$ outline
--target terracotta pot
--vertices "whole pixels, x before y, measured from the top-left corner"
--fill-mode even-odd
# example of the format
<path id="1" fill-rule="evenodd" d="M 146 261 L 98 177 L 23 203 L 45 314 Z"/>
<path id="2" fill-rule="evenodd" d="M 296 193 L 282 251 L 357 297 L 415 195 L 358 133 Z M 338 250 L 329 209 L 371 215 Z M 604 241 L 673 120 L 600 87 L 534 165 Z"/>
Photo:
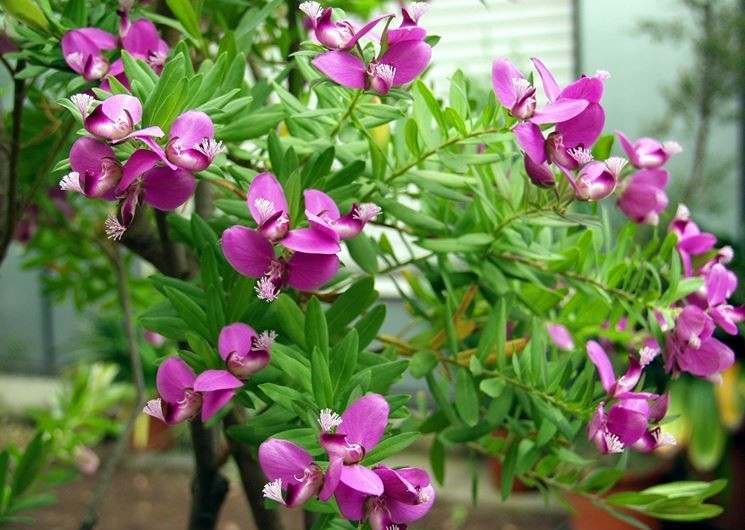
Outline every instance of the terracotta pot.
<path id="1" fill-rule="evenodd" d="M 148 451 L 161 452 L 170 449 L 174 446 L 174 441 L 171 427 L 163 422 L 149 415 L 143 414 L 136 419 L 131 438 L 131 448 L 137 451 Z"/>
<path id="2" fill-rule="evenodd" d="M 592 503 L 592 501 L 577 494 L 567 493 L 566 498 L 572 506 L 574 510 L 568 514 L 572 530 L 638 530 L 637 526 L 631 525 Z M 659 467 L 651 469 L 644 473 L 630 474 L 619 481 L 614 487 L 609 490 L 608 494 L 616 493 L 624 491 L 632 491 L 637 492 L 662 482 L 669 466 L 669 461 Z M 628 510 L 620 509 L 617 511 L 630 515 L 644 524 L 652 530 L 658 530 L 662 528 L 661 520 Z"/>

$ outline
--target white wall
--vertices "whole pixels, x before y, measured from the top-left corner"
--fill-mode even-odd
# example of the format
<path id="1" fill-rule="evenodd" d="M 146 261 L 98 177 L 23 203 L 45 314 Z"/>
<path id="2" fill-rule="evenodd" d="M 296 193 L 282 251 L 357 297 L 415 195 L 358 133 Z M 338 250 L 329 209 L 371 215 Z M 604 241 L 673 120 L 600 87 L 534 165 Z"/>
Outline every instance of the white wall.
<path id="1" fill-rule="evenodd" d="M 662 88 L 676 85 L 678 71 L 691 65 L 693 59 L 690 47 L 670 42 L 655 42 L 646 34 L 639 31 L 639 20 L 668 20 L 686 15 L 678 0 L 582 0 L 580 4 L 582 69 L 587 72 L 603 69 L 608 70 L 612 77 L 607 81 L 604 104 L 607 114 L 606 130 L 623 130 L 631 139 L 644 135 L 650 135 L 653 125 L 665 116 L 666 102 L 662 94 Z M 696 221 L 707 230 L 733 237 L 741 237 L 742 228 L 738 224 L 738 218 L 740 192 L 736 169 L 738 165 L 738 131 L 734 123 L 724 124 L 716 123 L 713 128 L 707 158 L 714 163 L 729 162 L 729 169 L 715 175 L 720 181 L 706 186 L 700 199 L 690 204 Z M 676 200 L 682 187 L 681 180 L 687 179 L 694 149 L 694 134 L 679 122 L 673 131 L 660 139 L 674 139 L 683 146 L 684 152 L 672 159 L 668 165 L 671 175 L 670 200 Z M 674 213 L 677 201 L 670 206 Z"/>

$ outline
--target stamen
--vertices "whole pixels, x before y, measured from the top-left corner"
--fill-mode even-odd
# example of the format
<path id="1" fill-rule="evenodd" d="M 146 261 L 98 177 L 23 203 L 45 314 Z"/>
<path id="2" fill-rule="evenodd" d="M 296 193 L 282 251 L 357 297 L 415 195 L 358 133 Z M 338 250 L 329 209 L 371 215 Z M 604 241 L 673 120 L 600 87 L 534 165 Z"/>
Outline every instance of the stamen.
<path id="1" fill-rule="evenodd" d="M 607 450 L 609 454 L 619 453 L 623 452 L 624 447 L 618 436 L 607 431 L 603 435 Z"/>
<path id="2" fill-rule="evenodd" d="M 621 157 L 611 157 L 606 160 L 605 164 L 609 171 L 614 177 L 618 178 L 621 172 L 624 167 L 629 161 Z"/>
<path id="3" fill-rule="evenodd" d="M 409 5 L 407 10 L 413 21 L 418 23 L 419 18 L 427 12 L 429 8 L 429 4 L 426 2 L 414 2 Z"/>
<path id="4" fill-rule="evenodd" d="M 374 203 L 363 203 L 358 205 L 354 212 L 352 216 L 353 219 L 361 221 L 362 223 L 366 223 L 382 212 L 382 209 Z"/>
<path id="5" fill-rule="evenodd" d="M 569 155 L 581 165 L 587 164 L 595 159 L 594 158 L 590 150 L 583 147 L 575 147 L 577 148 L 568 149 L 567 152 Z"/>
<path id="6" fill-rule="evenodd" d="M 732 247 L 727 245 L 720 249 L 717 253 L 716 258 L 717 262 L 721 264 L 729 264 L 733 260 L 734 256 L 734 251 Z"/>
<path id="7" fill-rule="evenodd" d="M 279 478 L 275 480 L 264 485 L 262 490 L 263 496 L 271 500 L 273 500 L 285 506 L 285 502 L 282 496 L 282 480 L 283 479 Z"/>
<path id="8" fill-rule="evenodd" d="M 374 71 L 374 76 L 380 78 L 383 82 L 389 86 L 393 84 L 396 68 L 390 65 L 386 64 L 377 64 Z"/>
<path id="9" fill-rule="evenodd" d="M 82 53 L 78 52 L 74 52 L 65 56 L 65 60 L 73 69 L 78 70 L 84 70 L 84 58 Z"/>
<path id="10" fill-rule="evenodd" d="M 80 182 L 80 173 L 73 171 L 62 178 L 59 184 L 61 190 L 68 191 L 75 191 L 84 194 L 82 186 Z"/>
<path id="11" fill-rule="evenodd" d="M 513 77 L 512 81 L 516 94 L 516 101 L 521 101 L 528 93 L 533 87 L 527 79 L 519 77 Z"/>
<path id="12" fill-rule="evenodd" d="M 155 69 L 164 65 L 168 57 L 167 54 L 160 52 L 149 52 L 147 60 L 148 65 Z"/>
<path id="13" fill-rule="evenodd" d="M 675 219 L 682 221 L 686 221 L 690 220 L 691 216 L 690 210 L 687 206 L 683 204 L 679 204 L 676 212 Z"/>
<path id="14" fill-rule="evenodd" d="M 321 410 L 318 420 L 317 420 L 323 432 L 326 433 L 331 432 L 331 430 L 339 426 L 342 422 L 341 416 L 334 412 L 330 409 L 326 408 L 326 409 Z"/>
<path id="15" fill-rule="evenodd" d="M 261 225 L 275 213 L 275 208 L 273 202 L 267 199 L 260 197 L 254 200 L 254 205 L 259 212 L 259 218 L 260 216 L 259 224 Z"/>
<path id="16" fill-rule="evenodd" d="M 323 8 L 318 1 L 306 1 L 299 4 L 299 9 L 303 12 L 310 18 L 315 21 L 318 17 L 322 16 Z"/>
<path id="17" fill-rule="evenodd" d="M 276 299 L 279 295 L 279 291 L 275 285 L 272 281 L 270 277 L 264 276 L 256 283 L 255 289 L 258 298 L 265 301 L 270 302 Z"/>
<path id="18" fill-rule="evenodd" d="M 81 113 L 84 119 L 88 114 L 88 110 L 95 99 L 89 95 L 80 93 L 81 94 L 76 94 L 70 97 L 70 100 L 77 106 Z"/>
<path id="19" fill-rule="evenodd" d="M 427 502 L 430 500 L 429 496 L 425 491 L 418 487 L 417 486 L 418 502 L 418 503 L 422 504 Z"/>
<path id="20" fill-rule="evenodd" d="M 669 156 L 677 154 L 683 151 L 683 149 L 681 145 L 674 141 L 666 141 L 662 143 L 662 150 Z"/>
<path id="21" fill-rule="evenodd" d="M 104 223 L 105 231 L 108 238 L 116 240 L 120 240 L 128 227 L 123 226 L 113 214 L 109 214 Z"/>
<path id="22" fill-rule="evenodd" d="M 673 445 L 677 445 L 677 440 L 671 433 L 664 431 L 658 427 L 651 432 L 656 444 L 656 447 Z"/>
<path id="23" fill-rule="evenodd" d="M 611 75 L 608 71 L 600 69 L 596 71 L 595 77 L 601 80 L 601 81 L 605 81 L 611 77 Z"/>
<path id="24" fill-rule="evenodd" d="M 640 363 L 642 367 L 645 367 L 652 362 L 655 357 L 660 353 L 660 348 L 653 348 L 645 346 L 639 351 L 640 359 Z"/>
<path id="25" fill-rule="evenodd" d="M 163 414 L 162 401 L 159 397 L 148 401 L 144 407 L 142 412 L 158 419 L 165 422 L 165 418 Z"/>
<path id="26" fill-rule="evenodd" d="M 261 351 L 269 351 L 278 336 L 276 331 L 270 330 L 262 332 L 254 341 L 254 343 L 251 349 Z"/>
<path id="27" fill-rule="evenodd" d="M 222 141 L 217 141 L 212 138 L 204 138 L 200 144 L 194 146 L 193 149 L 203 154 L 211 161 L 219 154 L 225 150 Z"/>
<path id="28" fill-rule="evenodd" d="M 696 335 L 692 335 L 688 340 L 687 343 L 689 347 L 696 350 L 700 349 L 702 342 L 700 337 Z"/>

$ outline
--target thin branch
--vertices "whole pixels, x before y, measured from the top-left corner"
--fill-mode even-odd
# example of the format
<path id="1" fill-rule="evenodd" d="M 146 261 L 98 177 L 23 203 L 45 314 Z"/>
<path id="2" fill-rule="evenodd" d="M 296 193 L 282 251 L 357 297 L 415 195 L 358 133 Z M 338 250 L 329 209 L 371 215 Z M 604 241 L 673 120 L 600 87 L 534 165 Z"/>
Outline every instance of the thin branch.
<path id="1" fill-rule="evenodd" d="M 145 402 L 145 385 L 141 359 L 136 344 L 136 339 L 127 280 L 127 272 L 118 248 L 110 247 L 106 253 L 111 262 L 116 274 L 119 299 L 128 352 L 136 395 L 135 403 L 126 422 L 125 427 L 121 435 L 115 443 L 114 449 L 107 462 L 79 527 L 80 530 L 92 530 L 98 521 L 98 509 L 115 471 L 121 460 L 130 439 L 136 419 L 140 414 Z"/>

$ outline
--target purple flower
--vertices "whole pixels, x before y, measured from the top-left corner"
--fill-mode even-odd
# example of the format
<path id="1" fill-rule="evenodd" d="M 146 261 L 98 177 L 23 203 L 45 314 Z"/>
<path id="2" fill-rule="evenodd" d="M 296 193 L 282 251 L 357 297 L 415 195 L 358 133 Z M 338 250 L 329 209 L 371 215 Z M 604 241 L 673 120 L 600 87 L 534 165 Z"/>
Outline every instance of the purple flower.
<path id="1" fill-rule="evenodd" d="M 93 110 L 89 112 L 90 107 L 96 100 L 85 94 L 78 94 L 70 97 L 79 109 L 83 118 L 86 130 L 95 136 L 117 143 L 129 138 L 138 137 L 163 137 L 163 132 L 159 127 L 155 126 L 135 131 L 135 127 L 140 121 L 142 117 L 142 106 L 140 100 L 133 96 L 121 94 L 112 96 L 97 105 Z"/>
<path id="2" fill-rule="evenodd" d="M 675 217 L 667 228 L 678 236 L 678 241 L 676 247 L 680 254 L 684 267 L 685 275 L 689 277 L 694 275 L 692 261 L 692 257 L 698 255 L 707 253 L 711 251 L 718 240 L 713 234 L 702 232 L 698 226 L 691 218 L 689 209 L 684 205 L 680 204 Z"/>
<path id="3" fill-rule="evenodd" d="M 306 450 L 290 441 L 275 439 L 268 439 L 259 446 L 258 455 L 259 463 L 264 473 L 270 482 L 264 486 L 263 492 L 264 496 L 288 507 L 298 506 L 306 502 L 316 495 L 320 489 L 323 481 L 323 472 Z"/>
<path id="4" fill-rule="evenodd" d="M 560 98 L 558 93 L 553 96 L 547 93 L 550 102 L 541 108 L 537 107 L 536 89 L 525 77 L 516 66 L 506 59 L 495 59 L 492 65 L 492 76 L 493 88 L 500 103 L 507 109 L 513 117 L 523 120 L 528 120 L 534 124 L 541 124 L 558 123 L 575 117 L 587 107 L 588 102 L 583 99 Z M 544 67 L 543 71 L 548 72 Z"/>
<path id="5" fill-rule="evenodd" d="M 348 213 L 342 217 L 335 202 L 326 193 L 313 189 L 304 190 L 305 213 L 310 225 L 339 239 L 349 239 L 359 234 L 366 223 L 379 214 L 382 210 L 376 205 L 371 203 L 355 204 Z"/>
<path id="6" fill-rule="evenodd" d="M 116 200 L 116 189 L 122 174 L 122 167 L 113 150 L 109 145 L 101 141 L 88 137 L 81 137 L 72 144 L 69 157 L 72 172 L 63 177 L 60 183 L 60 189 L 68 191 L 75 191 L 89 198 L 101 198 L 111 201 Z"/>
<path id="7" fill-rule="evenodd" d="M 556 323 L 547 323 L 547 331 L 550 339 L 557 347 L 565 351 L 572 351 L 575 347 L 574 341 L 568 329 L 563 325 Z"/>
<path id="8" fill-rule="evenodd" d="M 216 155 L 223 151 L 222 142 L 214 141 L 214 124 L 208 115 L 200 111 L 188 111 L 175 118 L 169 133 L 169 140 L 165 150 L 167 160 L 176 166 L 195 172 L 204 170 L 209 166 Z"/>
<path id="9" fill-rule="evenodd" d="M 276 337 L 276 332 L 265 332 L 260 335 L 255 332 L 253 328 L 243 323 L 237 322 L 222 328 L 218 340 L 218 350 L 221 357 L 225 362 L 227 370 L 238 377 L 244 379 L 269 365 L 271 347 Z"/>
<path id="10" fill-rule="evenodd" d="M 612 157 L 604 162 L 592 161 L 584 165 L 579 171 L 577 175 L 576 181 L 574 181 L 570 173 L 563 166 L 560 166 L 565 173 L 568 180 L 575 190 L 575 197 L 580 200 L 586 200 L 597 201 L 607 197 L 614 191 L 620 174 L 624 166 L 627 162 L 624 158 Z"/>
<path id="11" fill-rule="evenodd" d="M 82 75 L 88 81 L 94 81 L 102 78 L 109 70 L 109 61 L 103 54 L 103 50 L 113 50 L 117 48 L 117 38 L 112 34 L 97 28 L 79 28 L 68 31 L 61 39 L 61 46 L 64 59 L 72 70 Z"/>
<path id="12" fill-rule="evenodd" d="M 660 167 L 667 161 L 670 156 L 680 153 L 682 149 L 678 143 L 670 141 L 662 143 L 653 138 L 647 137 L 642 137 L 632 143 L 626 135 L 620 131 L 616 131 L 616 135 L 633 166 L 640 169 L 655 169 Z"/>
<path id="13" fill-rule="evenodd" d="M 327 409 L 322 411 L 319 420 L 322 430 L 320 437 L 320 444 L 329 456 L 329 464 L 323 486 L 318 498 L 324 501 L 331 497 L 339 485 L 343 484 L 363 494 L 374 496 L 383 495 L 384 487 L 381 478 L 371 470 L 360 464 L 367 452 L 374 448 L 383 436 L 387 424 L 390 407 L 380 394 L 369 394 L 358 399 L 348 407 L 341 417 Z"/>
<path id="14" fill-rule="evenodd" d="M 380 465 L 371 470 L 382 480 L 384 490 L 380 496 L 369 496 L 342 483 L 337 487 L 335 495 L 340 511 L 347 519 L 357 521 L 368 521 L 372 530 L 385 530 L 391 528 L 407 528 L 405 524 L 422 518 L 433 505 L 436 495 L 428 474 L 420 468 L 409 467 L 394 469 Z"/>
<path id="15" fill-rule="evenodd" d="M 730 367 L 734 362 L 734 353 L 730 348 L 712 336 L 716 327 L 714 319 L 702 309 L 694 305 L 687 305 L 677 316 L 674 329 L 667 334 L 664 353 L 665 357 L 665 367 L 668 372 L 675 374 L 682 372 L 688 372 L 696 376 L 716 381 L 721 378 L 721 372 Z"/>
<path id="16" fill-rule="evenodd" d="M 391 87 L 407 84 L 421 74 L 430 62 L 432 49 L 426 42 L 418 40 L 406 40 L 394 43 L 379 57 L 367 63 L 354 54 L 339 50 L 333 50 L 319 55 L 312 60 L 312 64 L 320 71 L 332 80 L 341 85 L 350 88 L 372 90 L 382 95 L 387 94 Z"/>
<path id="17" fill-rule="evenodd" d="M 659 214 L 668 206 L 668 197 L 664 191 L 669 179 L 669 173 L 664 169 L 645 169 L 636 172 L 624 179 L 618 190 L 618 206 L 629 219 L 637 223 L 655 225 L 659 223 Z"/>
<path id="18" fill-rule="evenodd" d="M 401 10 L 402 16 L 402 21 L 399 27 L 395 29 L 388 29 L 387 34 L 387 42 L 390 44 L 406 40 L 424 40 L 427 33 L 425 29 L 418 25 L 418 21 L 429 8 L 429 4 L 425 2 L 413 2 L 407 6 L 403 6 Z"/>
<path id="19" fill-rule="evenodd" d="M 107 235 L 112 238 L 119 239 L 132 222 L 140 202 L 144 202 L 159 210 L 168 211 L 176 209 L 185 203 L 193 194 L 196 184 L 194 176 L 191 172 L 180 168 L 174 169 L 161 165 L 161 157 L 153 151 L 138 148 L 125 163 L 122 169 L 122 177 L 115 190 L 116 196 L 121 199 L 120 214 L 120 219 L 110 216 L 106 222 Z"/>
<path id="20" fill-rule="evenodd" d="M 299 5 L 299 9 L 307 15 L 310 23 L 313 28 L 316 39 L 324 46 L 333 50 L 344 50 L 351 49 L 360 38 L 372 30 L 375 25 L 383 19 L 393 17 L 392 13 L 377 17 L 358 30 L 350 21 L 345 20 L 338 22 L 332 21 L 333 9 L 329 7 L 325 9 L 317 1 L 305 1 Z"/>
<path id="21" fill-rule="evenodd" d="M 165 360 L 159 367 L 156 377 L 156 384 L 160 397 L 149 401 L 142 411 L 169 424 L 176 424 L 195 417 L 201 411 L 201 421 L 206 422 L 231 400 L 236 390 L 244 384 L 233 375 L 223 370 L 207 370 L 196 376 L 192 369 L 181 359 L 177 357 L 172 357 Z"/>
<path id="22" fill-rule="evenodd" d="M 256 230 L 241 226 L 234 226 L 224 231 L 222 238 L 222 245 L 226 258 L 233 268 L 243 275 L 260 279 L 257 288 L 259 298 L 271 301 L 277 297 L 281 288 L 287 284 L 302 291 L 316 289 L 331 279 L 337 272 L 339 265 L 337 254 L 340 249 L 337 236 L 314 227 L 290 229 L 289 209 L 284 191 L 273 174 L 261 173 L 255 177 L 250 186 L 247 199 L 249 211 L 257 224 Z M 275 244 L 284 247 L 289 255 L 275 256 Z"/>
<path id="23" fill-rule="evenodd" d="M 742 307 L 734 307 L 728 303 L 728 299 L 736 290 L 738 281 L 736 275 L 720 263 L 714 263 L 706 272 L 706 281 L 705 285 L 706 299 L 709 314 L 717 325 L 728 334 L 733 335 L 738 333 L 737 324 L 745 319 L 745 312 Z"/>

